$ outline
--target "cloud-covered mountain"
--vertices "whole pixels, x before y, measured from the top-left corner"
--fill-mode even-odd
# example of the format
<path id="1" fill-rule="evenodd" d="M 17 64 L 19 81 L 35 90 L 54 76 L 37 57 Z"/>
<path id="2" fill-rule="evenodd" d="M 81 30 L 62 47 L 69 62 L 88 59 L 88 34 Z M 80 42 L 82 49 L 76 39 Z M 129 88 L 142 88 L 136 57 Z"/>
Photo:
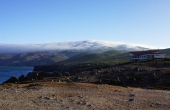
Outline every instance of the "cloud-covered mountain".
<path id="1" fill-rule="evenodd" d="M 51 43 L 39 44 L 0 44 L 0 54 L 5 53 L 17 53 L 34 52 L 48 51 L 52 51 L 54 50 L 60 52 L 60 51 L 73 50 L 85 51 L 98 52 L 104 52 L 110 50 L 122 50 L 127 51 L 138 50 L 142 50 L 150 48 L 154 48 L 152 47 L 139 45 L 123 43 L 124 42 L 113 42 L 103 41 L 88 40 L 86 41 L 65 42 Z"/>

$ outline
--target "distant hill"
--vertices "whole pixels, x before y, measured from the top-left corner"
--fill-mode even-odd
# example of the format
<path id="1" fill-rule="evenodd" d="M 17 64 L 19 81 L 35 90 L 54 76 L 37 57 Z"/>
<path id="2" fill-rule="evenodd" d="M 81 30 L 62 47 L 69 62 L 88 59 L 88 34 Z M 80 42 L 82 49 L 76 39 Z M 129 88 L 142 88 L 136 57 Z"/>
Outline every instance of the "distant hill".
<path id="1" fill-rule="evenodd" d="M 101 51 L 103 48 L 99 49 L 96 51 L 91 52 L 87 51 L 71 50 L 70 50 L 58 52 L 57 51 L 53 51 L 35 52 L 26 53 L 14 54 L 0 54 L 0 66 L 31 66 L 46 65 L 58 63 L 68 63 L 72 64 L 77 63 L 106 63 L 117 64 L 127 62 L 129 61 L 129 53 L 124 50 L 113 50 L 101 53 Z M 162 49 L 164 50 L 160 50 L 160 52 L 166 54 L 166 58 L 170 58 L 170 49 Z"/>
<path id="2" fill-rule="evenodd" d="M 69 57 L 69 58 L 77 55 L 83 53 L 82 51 L 70 50 L 66 50 L 68 51 L 64 51 L 57 53 L 60 54 L 65 55 L 65 56 Z"/>
<path id="3" fill-rule="evenodd" d="M 60 62 L 61 63 L 110 63 L 114 64 L 118 63 L 127 62 L 129 61 L 129 53 L 121 52 L 123 51 L 113 50 L 115 51 L 110 51 L 102 53 L 83 53 L 70 58 Z"/>
<path id="4" fill-rule="evenodd" d="M 63 51 L 58 53 L 53 51 L 41 52 L 24 53 L 18 54 L 0 54 L 0 66 L 32 66 L 45 65 L 54 64 L 59 62 L 60 63 L 89 63 L 93 62 L 100 63 L 100 62 L 105 63 L 118 63 L 124 61 L 128 61 L 128 55 L 122 51 L 114 50 L 102 53 L 83 52 L 81 51 L 73 51 L 69 50 L 71 51 Z"/>
<path id="5" fill-rule="evenodd" d="M 113 51 L 109 51 L 102 53 L 92 53 L 88 52 L 80 54 L 65 60 L 60 62 L 61 63 L 110 63 L 114 64 L 128 62 L 129 60 L 129 53 L 125 51 L 117 50 L 111 50 Z M 166 57 L 169 58 L 170 58 L 170 49 L 164 49 L 160 50 L 160 52 L 166 54 Z"/>
<path id="6" fill-rule="evenodd" d="M 128 61 L 128 56 L 124 52 L 140 50 L 145 50 L 151 48 L 148 46 L 137 45 L 118 42 L 99 41 L 95 40 L 84 40 L 86 41 L 82 41 L 62 42 L 51 43 L 39 44 L 0 44 L 0 66 L 12 66 L 27 66 L 46 65 L 53 64 L 59 62 L 73 63 L 77 63 L 82 62 L 80 63 L 93 62 L 104 62 L 113 63 L 117 62 Z"/>
<path id="7" fill-rule="evenodd" d="M 0 66 L 31 66 L 42 65 L 53 64 L 60 61 L 65 60 L 68 58 L 67 56 L 59 54 L 55 52 L 35 52 L 33 53 L 29 53 L 13 54 L 1 54 L 0 57 Z"/>
<path id="8" fill-rule="evenodd" d="M 166 54 L 166 57 L 170 58 L 170 48 L 166 49 L 159 50 L 161 51 L 159 52 Z"/>

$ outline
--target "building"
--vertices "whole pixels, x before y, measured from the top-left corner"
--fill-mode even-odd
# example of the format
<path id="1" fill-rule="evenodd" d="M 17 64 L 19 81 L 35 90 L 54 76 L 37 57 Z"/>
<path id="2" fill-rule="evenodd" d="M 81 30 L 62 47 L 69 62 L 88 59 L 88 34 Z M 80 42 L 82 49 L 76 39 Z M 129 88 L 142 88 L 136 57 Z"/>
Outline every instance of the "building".
<path id="1" fill-rule="evenodd" d="M 145 51 L 137 51 L 129 52 L 130 54 L 130 62 L 143 61 L 155 59 L 161 59 L 165 58 L 165 54 L 159 53 L 159 50 L 149 50 Z"/>

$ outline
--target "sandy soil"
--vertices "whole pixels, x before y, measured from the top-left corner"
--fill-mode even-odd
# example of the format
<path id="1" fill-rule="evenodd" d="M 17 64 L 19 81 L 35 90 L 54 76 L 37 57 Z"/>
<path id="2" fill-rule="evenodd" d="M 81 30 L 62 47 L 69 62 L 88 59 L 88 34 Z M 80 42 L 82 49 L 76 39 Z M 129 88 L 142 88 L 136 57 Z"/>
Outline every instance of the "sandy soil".
<path id="1" fill-rule="evenodd" d="M 79 83 L 70 83 L 72 84 L 64 83 L 58 83 L 50 82 L 48 83 L 41 83 L 34 85 L 29 84 L 11 85 L 1 85 L 0 88 L 0 110 L 81 110 L 114 110 L 112 109 L 121 110 L 169 110 L 170 108 L 170 91 L 156 90 L 146 90 L 138 88 L 126 88 L 114 86 L 104 85 L 99 85 Z"/>

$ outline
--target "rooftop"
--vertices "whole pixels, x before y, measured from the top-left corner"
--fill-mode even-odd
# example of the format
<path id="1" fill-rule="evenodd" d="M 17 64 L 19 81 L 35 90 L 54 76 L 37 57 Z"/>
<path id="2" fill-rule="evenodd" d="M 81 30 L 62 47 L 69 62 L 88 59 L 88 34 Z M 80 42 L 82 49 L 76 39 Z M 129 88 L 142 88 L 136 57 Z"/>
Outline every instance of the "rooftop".
<path id="1" fill-rule="evenodd" d="M 148 54 L 162 54 L 164 53 L 159 53 L 159 50 L 149 50 L 145 51 L 138 51 L 128 52 L 135 55 L 136 56 L 138 56 Z"/>

